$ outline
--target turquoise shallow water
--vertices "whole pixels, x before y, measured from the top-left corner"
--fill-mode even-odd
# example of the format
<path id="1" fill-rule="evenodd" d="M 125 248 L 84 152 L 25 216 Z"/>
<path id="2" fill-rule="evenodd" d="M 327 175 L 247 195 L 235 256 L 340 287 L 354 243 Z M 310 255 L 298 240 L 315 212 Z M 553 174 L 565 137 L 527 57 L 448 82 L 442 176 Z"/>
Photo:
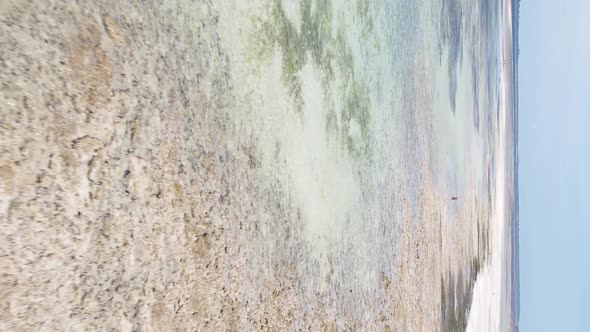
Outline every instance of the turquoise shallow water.
<path id="1" fill-rule="evenodd" d="M 266 92 L 274 96 L 285 94 L 289 112 L 263 115 L 261 122 L 267 124 L 263 141 L 269 142 L 265 158 L 269 172 L 277 169 L 276 160 L 282 161 L 283 180 L 301 216 L 303 238 L 310 247 L 310 258 L 300 265 L 311 277 L 302 280 L 305 295 L 312 303 L 318 289 L 328 295 L 356 320 L 368 322 L 378 318 L 366 312 L 366 306 L 389 300 L 384 294 L 374 295 L 380 279 L 385 278 L 410 294 L 416 292 L 424 296 L 440 285 L 440 305 L 435 305 L 443 325 L 465 328 L 475 278 L 487 256 L 489 220 L 493 197 L 495 143 L 497 138 L 498 86 L 498 3 L 494 1 L 355 1 L 304 0 L 296 2 L 270 1 L 267 14 L 258 18 L 255 56 L 273 76 L 273 68 L 280 68 L 280 89 L 275 85 Z M 419 287 L 403 280 L 420 268 L 403 266 L 410 242 L 418 246 L 423 239 L 434 271 L 428 275 L 431 285 Z M 425 264 L 417 254 L 414 264 Z"/>

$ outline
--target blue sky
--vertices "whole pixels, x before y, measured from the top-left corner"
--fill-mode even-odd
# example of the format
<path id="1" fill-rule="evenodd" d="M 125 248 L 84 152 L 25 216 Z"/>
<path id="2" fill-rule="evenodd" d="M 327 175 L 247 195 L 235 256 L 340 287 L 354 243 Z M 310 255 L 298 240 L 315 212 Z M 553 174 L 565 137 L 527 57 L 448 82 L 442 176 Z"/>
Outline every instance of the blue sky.
<path id="1" fill-rule="evenodd" d="M 520 23 L 520 142 L 520 178 L 521 310 L 520 331 L 590 331 L 590 0 L 521 0 Z"/>

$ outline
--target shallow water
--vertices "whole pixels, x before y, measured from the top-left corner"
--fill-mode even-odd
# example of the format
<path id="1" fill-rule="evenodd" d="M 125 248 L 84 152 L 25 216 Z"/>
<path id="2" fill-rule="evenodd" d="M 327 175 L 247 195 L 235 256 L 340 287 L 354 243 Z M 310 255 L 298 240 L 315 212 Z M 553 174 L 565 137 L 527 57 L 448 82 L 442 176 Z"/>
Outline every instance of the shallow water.
<path id="1" fill-rule="evenodd" d="M 301 235 L 311 254 L 297 263 L 300 269 L 311 272 L 299 281 L 311 304 L 318 295 L 306 291 L 317 290 L 331 296 L 331 302 L 342 306 L 340 326 L 348 319 L 367 323 L 377 319 L 376 310 L 367 313 L 366 306 L 389 300 L 379 292 L 381 277 L 395 284 L 402 274 L 413 274 L 396 263 L 409 250 L 400 244 L 400 227 L 413 244 L 421 235 L 417 224 L 437 224 L 430 237 L 437 240 L 445 232 L 466 232 L 451 235 L 447 244 L 426 242 L 432 266 L 440 276 L 432 277 L 437 287 L 442 287 L 440 305 L 441 323 L 465 328 L 474 280 L 489 250 L 487 242 L 494 180 L 494 156 L 496 152 L 498 85 L 498 3 L 493 1 L 470 2 L 356 1 L 303 0 L 295 2 L 268 1 L 264 11 L 254 10 L 256 32 L 249 40 L 253 66 L 262 72 L 261 106 L 255 117 L 239 120 L 247 126 L 260 124 L 263 129 L 252 134 L 261 137 L 260 151 L 266 172 L 279 178 L 299 216 Z M 425 186 L 437 199 L 425 201 Z M 437 222 L 424 210 L 440 214 Z M 447 303 L 449 296 L 461 298 L 460 302 Z M 404 314 L 418 316 L 419 312 Z"/>

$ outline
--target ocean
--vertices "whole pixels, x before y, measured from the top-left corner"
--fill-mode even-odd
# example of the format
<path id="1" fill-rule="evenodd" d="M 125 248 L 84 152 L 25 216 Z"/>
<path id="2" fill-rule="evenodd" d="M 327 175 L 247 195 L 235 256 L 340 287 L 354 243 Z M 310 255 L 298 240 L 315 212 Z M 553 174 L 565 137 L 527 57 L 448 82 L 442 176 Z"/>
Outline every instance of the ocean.
<path id="1" fill-rule="evenodd" d="M 503 242 L 496 243 L 498 224 L 506 222 L 501 211 L 508 205 L 497 203 L 507 197 L 499 184 L 507 174 L 504 154 L 507 148 L 504 133 L 506 110 L 505 72 L 510 70 L 504 52 L 504 26 L 508 24 L 506 3 L 497 1 L 351 1 L 264 1 L 262 8 L 253 7 L 243 10 L 255 16 L 253 32 L 246 36 L 248 59 L 235 61 L 253 69 L 242 81 L 249 81 L 244 95 L 257 94 L 256 110 L 237 120 L 248 136 L 259 137 L 264 172 L 280 182 L 300 218 L 300 240 L 307 253 L 295 262 L 299 269 L 307 272 L 298 279 L 305 310 L 314 311 L 318 302 L 334 310 L 330 314 L 340 328 L 355 321 L 362 326 L 390 327 L 394 329 L 465 330 L 468 325 L 477 278 L 483 269 L 502 269 L 489 262 L 498 254 L 503 261 Z M 265 249 L 291 261 L 292 252 L 277 250 L 271 239 Z M 504 324 L 499 309 L 492 325 Z M 271 224 L 270 230 L 288 226 Z"/>

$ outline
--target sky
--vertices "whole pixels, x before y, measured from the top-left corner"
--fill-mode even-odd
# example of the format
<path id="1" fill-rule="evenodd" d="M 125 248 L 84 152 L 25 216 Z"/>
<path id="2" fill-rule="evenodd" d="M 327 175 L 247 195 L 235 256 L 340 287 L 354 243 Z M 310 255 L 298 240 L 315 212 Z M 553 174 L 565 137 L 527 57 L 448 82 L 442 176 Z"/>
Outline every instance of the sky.
<path id="1" fill-rule="evenodd" d="M 520 331 L 590 331 L 590 0 L 521 0 L 520 18 L 519 101 L 520 214 L 521 278 L 520 290 L 521 302 Z"/>

